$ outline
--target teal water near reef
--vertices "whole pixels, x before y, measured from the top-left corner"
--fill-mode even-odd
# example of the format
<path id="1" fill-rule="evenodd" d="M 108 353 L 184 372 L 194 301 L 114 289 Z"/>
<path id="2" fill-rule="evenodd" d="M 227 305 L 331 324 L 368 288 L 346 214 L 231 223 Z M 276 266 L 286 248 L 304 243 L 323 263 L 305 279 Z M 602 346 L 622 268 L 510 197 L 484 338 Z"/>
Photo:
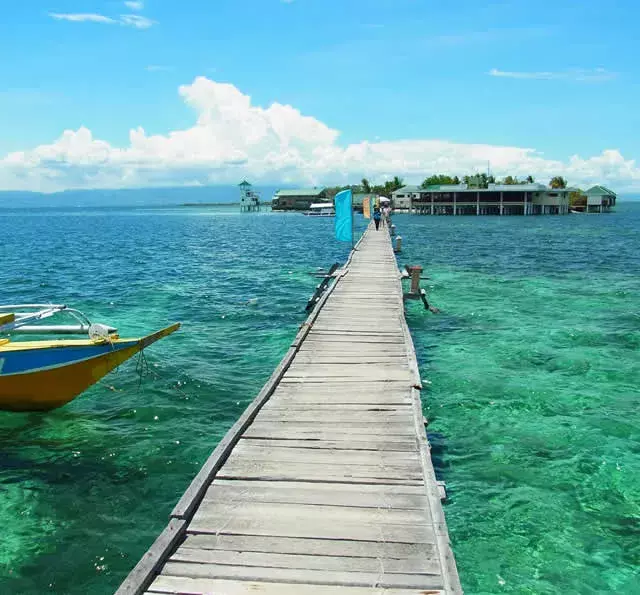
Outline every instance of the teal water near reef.
<path id="1" fill-rule="evenodd" d="M 0 302 L 47 301 L 71 303 L 100 321 L 118 326 L 123 335 L 138 335 L 179 319 L 184 329 L 147 350 L 149 370 L 140 383 L 133 360 L 66 407 L 46 414 L 0 414 L 0 593 L 111 593 L 166 524 L 168 513 L 212 449 L 258 391 L 284 353 L 304 317 L 304 305 L 317 281 L 308 272 L 346 258 L 349 249 L 331 240 L 332 221 L 287 214 L 239 214 L 233 209 L 96 209 L 0 210 Z M 556 217 L 394 217 L 405 246 L 399 262 L 425 265 L 431 301 L 443 310 L 439 316 L 425 314 L 415 302 L 408 305 L 408 317 L 424 377 L 431 382 L 423 395 L 436 469 L 448 488 L 447 520 L 466 593 L 639 593 L 640 587 L 640 419 L 638 383 L 640 376 L 640 205 L 622 203 L 615 214 Z"/>

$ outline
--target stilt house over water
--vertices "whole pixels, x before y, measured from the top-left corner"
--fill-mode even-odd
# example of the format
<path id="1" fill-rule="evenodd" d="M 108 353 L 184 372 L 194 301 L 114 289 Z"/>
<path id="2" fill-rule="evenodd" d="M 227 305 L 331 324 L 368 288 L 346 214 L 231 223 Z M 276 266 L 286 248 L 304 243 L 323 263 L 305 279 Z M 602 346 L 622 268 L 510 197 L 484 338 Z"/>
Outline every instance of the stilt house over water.
<path id="1" fill-rule="evenodd" d="M 617 196 L 614 192 L 601 185 L 595 185 L 585 192 L 587 198 L 585 212 L 590 213 L 596 213 L 609 212 L 615 205 Z"/>
<path id="2" fill-rule="evenodd" d="M 478 188 L 470 187 L 466 184 L 429 186 L 425 188 L 414 186 L 406 186 L 392 193 L 395 209 L 407 211 L 412 214 L 441 215 L 562 215 L 570 213 L 569 195 L 578 190 L 574 188 L 552 188 L 536 183 L 514 185 L 498 184 L 488 184 L 488 188 Z M 615 204 L 615 193 L 601 186 L 596 186 L 586 192 L 588 199 L 588 212 L 603 212 Z"/>

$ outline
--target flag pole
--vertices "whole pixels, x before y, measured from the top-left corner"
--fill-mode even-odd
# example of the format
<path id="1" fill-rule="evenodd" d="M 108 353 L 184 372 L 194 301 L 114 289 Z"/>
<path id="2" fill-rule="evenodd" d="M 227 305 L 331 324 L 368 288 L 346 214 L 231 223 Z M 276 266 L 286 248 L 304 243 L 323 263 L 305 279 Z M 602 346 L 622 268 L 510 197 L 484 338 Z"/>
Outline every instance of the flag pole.
<path id="1" fill-rule="evenodd" d="M 353 190 L 351 190 L 351 207 L 350 205 L 351 211 L 351 237 L 352 249 L 353 251 L 355 247 L 354 236 L 354 221 L 353 200 Z"/>

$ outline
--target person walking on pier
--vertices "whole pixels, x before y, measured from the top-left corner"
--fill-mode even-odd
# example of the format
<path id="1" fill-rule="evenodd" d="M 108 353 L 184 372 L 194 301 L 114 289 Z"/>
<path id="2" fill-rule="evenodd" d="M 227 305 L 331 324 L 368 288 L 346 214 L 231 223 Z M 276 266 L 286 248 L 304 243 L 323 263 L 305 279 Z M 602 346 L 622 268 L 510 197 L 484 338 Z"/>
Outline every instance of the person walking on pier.
<path id="1" fill-rule="evenodd" d="M 380 229 L 379 228 L 380 223 L 381 219 L 381 213 L 379 208 L 376 208 L 374 212 L 373 218 L 374 220 L 376 230 Z"/>

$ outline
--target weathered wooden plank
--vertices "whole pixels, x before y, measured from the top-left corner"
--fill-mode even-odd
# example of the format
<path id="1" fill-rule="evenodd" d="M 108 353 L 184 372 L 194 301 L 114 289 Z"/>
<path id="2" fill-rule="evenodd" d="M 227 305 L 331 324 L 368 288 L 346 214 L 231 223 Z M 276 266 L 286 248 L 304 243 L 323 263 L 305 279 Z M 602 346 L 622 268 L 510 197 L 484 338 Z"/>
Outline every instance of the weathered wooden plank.
<path id="1" fill-rule="evenodd" d="M 311 337 L 307 339 L 309 345 L 316 343 L 326 344 L 344 342 L 356 344 L 360 343 L 375 344 L 395 344 L 404 345 L 401 335 L 387 336 L 377 336 L 373 334 L 353 333 L 349 335 L 343 333 L 328 331 L 316 331 Z"/>
<path id="2" fill-rule="evenodd" d="M 330 346 L 318 347 L 309 350 L 305 349 L 300 351 L 298 362 L 320 362 L 322 358 L 349 358 L 349 362 L 345 361 L 345 363 L 354 363 L 363 362 L 365 363 L 373 357 L 377 363 L 380 359 L 388 359 L 390 363 L 399 362 L 407 363 L 406 356 L 403 346 L 397 346 L 392 349 L 386 349 L 391 344 L 386 344 L 383 346 L 372 344 L 360 344 L 357 346 L 353 346 L 347 343 L 330 344 Z"/>
<path id="3" fill-rule="evenodd" d="M 344 436 L 352 438 L 358 435 L 390 438 L 388 437 L 396 436 L 415 437 L 414 433 L 402 423 L 377 424 L 373 429 L 371 424 L 345 423 L 330 423 L 320 422 L 312 424 L 291 422 L 287 423 L 281 422 L 263 422 L 259 420 L 253 423 L 245 432 L 244 436 L 252 437 L 295 438 L 301 436 L 316 436 L 320 439 L 337 439 Z"/>
<path id="4" fill-rule="evenodd" d="M 298 439 L 274 439 L 252 438 L 244 435 L 242 440 L 264 444 L 273 447 L 281 447 L 285 448 L 294 447 L 313 449 L 324 449 L 345 448 L 353 450 L 359 450 L 415 452 L 417 448 L 415 439 L 395 440 L 367 436 L 365 440 L 359 440 L 344 436 L 344 440 Z"/>
<path id="5" fill-rule="evenodd" d="M 199 578 L 228 579 L 233 579 L 245 581 L 275 581 L 313 585 L 360 586 L 378 586 L 390 588 L 410 588 L 417 589 L 442 588 L 442 578 L 437 575 L 388 574 L 383 572 L 344 572 L 304 569 L 268 568 L 173 562 L 169 561 L 164 567 L 162 574 L 166 576 L 173 576 Z"/>
<path id="6" fill-rule="evenodd" d="M 380 325 L 399 328 L 402 312 L 399 306 L 393 310 L 387 310 L 376 312 L 371 312 L 369 308 L 365 309 L 346 306 L 338 307 L 325 307 L 314 324 L 314 328 L 317 324 L 325 324 L 329 322 L 354 323 L 376 328 Z"/>
<path id="7" fill-rule="evenodd" d="M 192 533 L 262 535 L 267 536 L 364 541 L 380 541 L 419 544 L 417 543 L 435 543 L 436 537 L 434 528 L 426 525 L 395 525 L 383 524 L 369 525 L 341 523 L 328 523 L 320 518 L 313 519 L 271 518 L 267 517 L 257 518 L 242 518 L 234 516 L 226 519 L 218 519 L 201 515 L 198 509 L 188 528 Z"/>
<path id="8" fill-rule="evenodd" d="M 356 484 L 287 482 L 226 480 L 216 479 L 205 494 L 204 501 L 217 502 L 262 502 L 340 506 L 367 508 L 423 509 L 427 504 L 423 486 L 399 486 Z"/>
<path id="9" fill-rule="evenodd" d="M 298 404 L 294 398 L 273 397 L 263 408 L 262 412 L 287 411 L 299 411 L 303 412 L 310 411 L 345 412 L 360 412 L 365 414 L 373 412 L 384 412 L 400 414 L 413 413 L 410 402 L 385 404 L 360 402 L 350 403 L 336 403 L 327 401 L 318 397 L 316 402 L 310 401 Z"/>
<path id="10" fill-rule="evenodd" d="M 384 406 L 403 406 L 410 403 L 409 393 L 405 390 L 401 391 L 379 391 L 368 393 L 360 391 L 339 391 L 315 390 L 311 387 L 298 383 L 281 385 L 282 390 L 277 397 L 272 397 L 273 404 L 278 407 L 314 405 L 341 406 L 365 406 L 369 407 Z M 358 388 L 357 384 L 351 383 L 348 388 Z M 342 388 L 346 388 L 343 383 Z"/>
<path id="11" fill-rule="evenodd" d="M 277 461 L 248 461 L 240 459 L 228 461 L 218 473 L 218 477 L 228 479 L 258 479 L 276 481 L 330 481 L 356 483 L 375 483 L 422 484 L 422 475 L 419 471 L 399 465 L 393 466 L 369 466 L 361 465 L 352 467 L 342 465 L 299 463 L 290 462 L 286 466 Z"/>
<path id="12" fill-rule="evenodd" d="M 371 429 L 367 433 L 364 429 L 360 432 L 344 431 L 339 432 L 307 427 L 301 429 L 283 424 L 276 424 L 271 426 L 259 425 L 248 429 L 242 437 L 246 439 L 291 440 L 348 442 L 357 441 L 368 441 L 373 447 L 387 443 L 394 443 L 415 449 L 417 441 L 415 437 L 407 433 L 401 434 L 373 434 Z"/>
<path id="13" fill-rule="evenodd" d="M 345 338 L 350 341 L 352 340 L 356 341 L 364 339 L 372 339 L 377 342 L 381 343 L 385 341 L 397 342 L 403 344 L 404 340 L 402 335 L 399 329 L 395 329 L 390 333 L 380 333 L 376 328 L 371 325 L 366 329 L 358 330 L 352 330 L 340 328 L 330 329 L 316 328 L 315 324 L 311 332 L 312 338 L 316 339 L 329 338 L 335 340 L 336 336 Z"/>
<path id="14" fill-rule="evenodd" d="M 393 356 L 386 353 L 370 354 L 354 353 L 350 354 L 340 353 L 331 353 L 323 352 L 313 353 L 305 352 L 309 354 L 301 357 L 300 353 L 296 359 L 296 364 L 371 364 L 391 366 L 391 365 L 404 368 L 408 367 L 406 361 L 406 356 L 402 355 Z"/>
<path id="15" fill-rule="evenodd" d="M 327 363 L 315 361 L 299 361 L 292 364 L 288 374 L 301 373 L 312 374 L 330 382 L 335 381 L 334 376 L 361 376 L 365 381 L 375 382 L 376 380 L 387 381 L 393 380 L 402 382 L 408 378 L 406 373 L 409 369 L 406 360 L 399 358 L 386 363 L 362 361 L 362 356 L 358 361 L 347 363 L 342 361 Z M 398 372 L 402 372 L 402 376 L 396 377 Z M 410 377 L 407 382 L 410 387 Z"/>
<path id="16" fill-rule="evenodd" d="M 399 337 L 399 325 L 395 324 L 385 324 L 359 323 L 353 320 L 347 321 L 346 319 L 340 320 L 333 319 L 314 324 L 313 333 L 329 332 L 333 332 L 341 334 L 347 334 L 351 333 L 358 334 L 376 336 L 386 336 L 390 335 Z"/>
<path id="17" fill-rule="evenodd" d="M 162 575 L 156 578 L 148 592 L 156 594 L 208 595 L 349 595 L 439 595 L 444 592 L 438 590 L 392 589 L 381 587 L 345 587 L 341 586 L 296 584 L 287 583 L 209 579 L 169 576 Z"/>
<path id="18" fill-rule="evenodd" d="M 334 426 L 337 433 L 345 432 L 385 434 L 401 434 L 412 435 L 402 418 L 391 419 L 377 418 L 364 416 L 358 419 L 341 419 L 335 415 L 331 415 L 327 411 L 325 415 L 319 414 L 313 420 L 306 420 L 296 419 L 296 411 L 288 415 L 280 415 L 276 413 L 267 415 L 255 422 L 251 427 L 256 426 L 281 424 L 289 428 L 296 426 L 300 429 L 304 428 L 326 430 Z"/>
<path id="19" fill-rule="evenodd" d="M 211 518 L 211 523 L 223 526 L 227 519 L 232 518 L 238 519 L 257 520 L 267 517 L 273 520 L 278 519 L 284 522 L 315 522 L 319 520 L 325 523 L 342 524 L 409 525 L 414 527 L 428 523 L 429 519 L 425 518 L 424 511 L 419 509 L 405 509 L 309 504 L 270 502 L 256 502 L 248 500 L 244 500 L 229 502 L 222 502 L 215 500 L 204 499 L 201 503 L 194 519 Z"/>
<path id="20" fill-rule="evenodd" d="M 263 470 L 271 468 L 265 464 L 279 464 L 283 467 L 291 469 L 292 465 L 309 465 L 309 471 L 315 478 L 320 470 L 316 466 L 325 466 L 327 470 L 352 477 L 365 476 L 407 478 L 420 479 L 422 470 L 415 453 L 407 452 L 395 452 L 391 451 L 387 457 L 382 456 L 382 451 L 349 451 L 349 454 L 339 454 L 346 451 L 324 449 L 318 450 L 287 448 L 274 448 L 269 450 L 259 449 L 244 452 L 243 456 L 250 452 L 254 455 L 251 460 L 245 463 L 253 469 L 259 467 Z M 228 461 L 230 466 L 223 473 L 236 473 L 242 455 L 238 455 L 237 459 Z M 355 476 L 353 471 L 356 466 L 363 467 Z"/>
<path id="21" fill-rule="evenodd" d="M 303 368 L 297 367 L 288 371 L 283 378 L 289 381 L 312 379 L 321 379 L 326 378 L 339 379 L 345 382 L 356 382 L 377 381 L 398 380 L 405 380 L 410 387 L 413 377 L 411 371 L 407 369 L 394 368 L 376 369 L 369 371 L 362 369 L 357 369 L 349 370 L 349 366 L 343 366 L 337 365 L 328 366 L 326 371 L 319 370 L 318 367 Z"/>
<path id="22" fill-rule="evenodd" d="M 206 534 L 188 533 L 182 546 L 199 549 L 214 549 L 219 550 L 295 554 L 303 553 L 307 555 L 330 556 L 364 557 L 402 560 L 410 558 L 423 556 L 431 560 L 437 553 L 433 544 L 348 540 L 340 540 L 248 535 Z"/>
<path id="23" fill-rule="evenodd" d="M 360 375 L 356 376 L 342 376 L 336 375 L 331 378 L 341 382 L 346 385 L 355 383 L 372 382 L 377 382 L 396 381 L 405 377 L 398 374 L 393 374 L 398 378 L 387 378 L 377 373 L 374 377 L 368 378 L 365 376 Z M 314 382 L 322 382 L 322 378 L 318 376 L 301 376 L 296 375 L 292 376 L 283 377 L 282 382 L 284 384 L 308 384 Z M 405 378 L 407 384 L 412 381 Z M 410 380 L 412 378 L 411 374 L 407 374 Z"/>
<path id="24" fill-rule="evenodd" d="M 282 394 L 273 400 L 273 408 L 281 408 L 294 407 L 301 408 L 307 406 L 311 408 L 326 406 L 327 407 L 365 407 L 369 408 L 382 407 L 403 407 L 409 404 L 408 397 L 404 394 L 389 395 L 381 394 L 375 394 L 369 395 L 358 393 L 345 393 L 341 394 L 319 393 L 310 392 L 299 394 Z"/>
<path id="25" fill-rule="evenodd" d="M 325 463 L 347 465 L 379 465 L 383 464 L 398 465 L 406 465 L 410 464 L 420 469 L 421 462 L 417 452 L 387 452 L 379 450 L 364 451 L 344 449 L 345 448 L 309 452 L 309 449 L 299 448 L 291 446 L 287 448 L 279 448 L 255 444 L 250 441 L 241 440 L 236 447 L 234 454 L 240 458 L 245 457 L 252 460 L 287 461 L 295 462 L 304 461 L 311 463 Z"/>
<path id="26" fill-rule="evenodd" d="M 412 413 L 408 412 L 378 411 L 366 410 L 350 411 L 342 410 L 316 409 L 306 410 L 282 408 L 275 410 L 263 411 L 259 421 L 266 422 L 281 422 L 285 423 L 294 422 L 303 423 L 307 422 L 316 423 L 322 422 L 357 423 L 371 424 L 380 423 L 403 423 L 410 424 L 412 420 Z"/>
<path id="27" fill-rule="evenodd" d="M 410 388 L 405 381 L 370 381 L 366 383 L 346 385 L 340 380 L 331 380 L 327 379 L 321 382 L 320 381 L 310 382 L 304 385 L 288 386 L 286 382 L 281 381 L 274 396 L 285 394 L 293 394 L 297 395 L 306 394 L 333 394 L 342 392 L 344 393 L 364 395 L 397 395 L 410 396 Z"/>
<path id="28" fill-rule="evenodd" d="M 435 575 L 439 574 L 439 564 L 437 559 L 427 557 L 423 555 L 401 559 L 395 559 L 337 556 L 322 556 L 302 554 L 288 554 L 202 549 L 195 549 L 188 547 L 180 547 L 170 560 L 177 562 L 239 566 L 248 566 L 268 568 L 287 568 L 319 570 L 342 572 L 379 572 L 383 569 L 384 573 L 420 574 Z"/>
<path id="29" fill-rule="evenodd" d="M 394 344 L 356 343 L 358 344 L 328 342 L 322 343 L 322 340 L 313 338 L 313 340 L 303 343 L 300 350 L 300 355 L 311 354 L 319 354 L 324 352 L 329 353 L 334 352 L 360 354 L 364 355 L 371 354 L 385 354 L 394 357 L 406 357 L 406 350 L 403 344 Z"/>
<path id="30" fill-rule="evenodd" d="M 382 317 L 375 313 L 366 315 L 366 312 L 360 315 L 352 310 L 342 310 L 323 311 L 314 324 L 314 329 L 329 324 L 336 324 L 348 326 L 352 325 L 362 327 L 368 330 L 378 330 L 382 328 L 387 328 L 396 332 L 400 327 L 400 318 L 398 314 L 390 316 L 386 315 Z"/>

